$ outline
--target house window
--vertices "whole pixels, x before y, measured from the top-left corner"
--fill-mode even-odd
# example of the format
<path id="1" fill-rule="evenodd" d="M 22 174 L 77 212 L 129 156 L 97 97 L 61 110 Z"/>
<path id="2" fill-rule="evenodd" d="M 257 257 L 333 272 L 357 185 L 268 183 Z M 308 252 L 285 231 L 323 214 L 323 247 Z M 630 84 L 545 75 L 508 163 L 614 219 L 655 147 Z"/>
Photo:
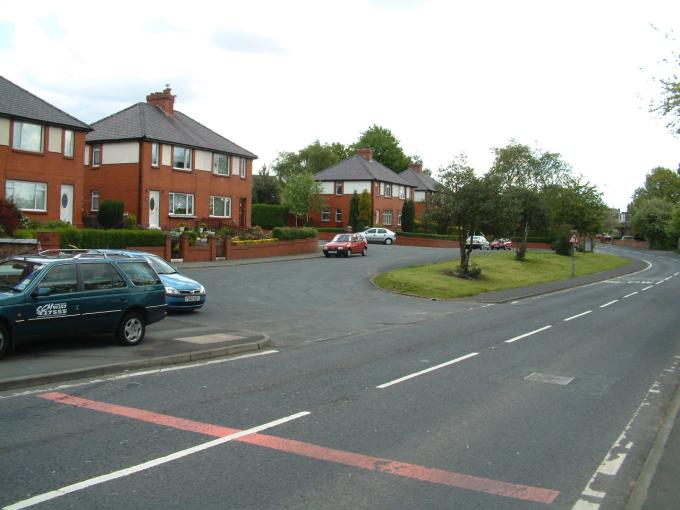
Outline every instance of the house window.
<path id="1" fill-rule="evenodd" d="M 375 224 L 380 224 L 380 211 L 381 210 L 377 209 L 375 211 Z"/>
<path id="2" fill-rule="evenodd" d="M 247 160 L 244 158 L 240 158 L 239 161 L 239 167 L 240 177 L 242 178 L 246 178 L 247 172 Z"/>
<path id="3" fill-rule="evenodd" d="M 406 199 L 410 199 L 411 194 L 411 190 L 410 188 L 406 188 Z"/>
<path id="4" fill-rule="evenodd" d="M 330 209 L 328 208 L 323 208 L 321 212 L 321 221 L 324 222 L 329 222 L 330 220 Z"/>
<path id="5" fill-rule="evenodd" d="M 101 162 L 101 144 L 94 144 L 92 147 L 92 166 L 95 167 L 100 166 Z"/>
<path id="6" fill-rule="evenodd" d="M 397 225 L 400 226 L 402 225 L 402 212 L 401 210 L 398 212 Z"/>
<path id="7" fill-rule="evenodd" d="M 240 158 L 236 157 L 234 157 L 234 163 L 232 166 L 232 174 L 234 175 L 238 175 L 240 170 L 239 169 L 239 164 Z"/>
<path id="8" fill-rule="evenodd" d="M 174 146 L 173 149 L 173 168 L 177 169 L 190 171 L 192 167 L 191 149 L 186 147 Z"/>
<path id="9" fill-rule="evenodd" d="M 225 154 L 214 154 L 213 159 L 213 172 L 218 175 L 229 176 L 229 156 Z"/>
<path id="10" fill-rule="evenodd" d="M 215 196 L 210 196 L 210 216 L 217 217 L 231 218 L 231 198 L 227 197 Z"/>
<path id="11" fill-rule="evenodd" d="M 342 209 L 338 208 L 335 212 L 335 221 L 339 223 L 342 222 Z"/>
<path id="12" fill-rule="evenodd" d="M 383 224 L 386 225 L 391 225 L 392 223 L 392 210 L 385 210 L 383 213 Z"/>
<path id="13" fill-rule="evenodd" d="M 6 199 L 14 203 L 19 210 L 26 211 L 46 212 L 47 183 L 7 180 L 6 183 Z"/>
<path id="14" fill-rule="evenodd" d="M 17 121 L 14 121 L 13 142 L 13 148 L 16 149 L 35 152 L 43 152 L 43 126 L 41 125 Z"/>
<path id="15" fill-rule="evenodd" d="M 151 146 L 151 166 L 154 167 L 159 167 L 159 144 L 157 143 L 152 143 Z"/>
<path id="16" fill-rule="evenodd" d="M 335 185 L 335 194 L 338 195 L 342 195 L 343 193 L 343 182 L 336 182 Z"/>
<path id="17" fill-rule="evenodd" d="M 194 194 L 178 193 L 170 193 L 169 195 L 169 214 L 172 216 L 194 216 Z"/>
<path id="18" fill-rule="evenodd" d="M 399 186 L 399 198 L 401 199 L 405 199 L 405 187 L 403 186 Z"/>
<path id="19" fill-rule="evenodd" d="M 70 130 L 64 130 L 64 157 L 72 158 L 74 154 L 74 131 Z"/>
<path id="20" fill-rule="evenodd" d="M 100 201 L 99 191 L 92 191 L 91 194 L 91 212 L 95 212 L 99 210 L 99 199 Z"/>
<path id="21" fill-rule="evenodd" d="M 385 183 L 384 190 L 384 196 L 388 197 L 392 197 L 392 185 L 388 183 Z"/>

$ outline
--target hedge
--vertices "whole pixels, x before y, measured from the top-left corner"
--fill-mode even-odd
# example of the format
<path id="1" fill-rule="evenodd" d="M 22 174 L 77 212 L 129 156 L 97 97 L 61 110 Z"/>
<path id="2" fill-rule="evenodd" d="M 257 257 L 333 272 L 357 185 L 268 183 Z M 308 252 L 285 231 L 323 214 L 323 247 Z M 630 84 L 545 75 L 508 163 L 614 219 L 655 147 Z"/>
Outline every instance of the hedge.
<path id="1" fill-rule="evenodd" d="M 410 232 L 398 231 L 397 234 L 398 237 L 420 238 L 427 239 L 431 239 L 458 241 L 458 236 L 452 235 L 434 234 L 418 232 Z"/>
<path id="2" fill-rule="evenodd" d="M 123 249 L 128 247 L 165 246 L 166 233 L 160 230 L 144 230 L 136 229 L 132 230 L 120 229 L 80 229 L 67 227 L 52 230 L 60 233 L 60 248 L 67 248 L 72 247 L 89 249 L 104 248 Z M 49 230 L 47 229 L 17 230 L 17 237 L 35 239 L 39 230 Z"/>
<path id="3" fill-rule="evenodd" d="M 526 239 L 528 243 L 551 243 L 554 241 L 554 237 L 550 236 L 530 236 Z M 512 237 L 512 243 L 519 243 L 523 242 L 523 237 Z"/>
<path id="4" fill-rule="evenodd" d="M 268 204 L 253 204 L 251 214 L 251 224 L 260 226 L 267 229 L 272 229 L 276 227 L 282 227 L 287 225 L 288 214 L 288 210 L 285 206 Z"/>
<path id="5" fill-rule="evenodd" d="M 272 237 L 282 240 L 287 240 L 302 239 L 313 238 L 319 233 L 315 228 L 305 227 L 275 227 L 272 232 Z"/>
<path id="6" fill-rule="evenodd" d="M 343 228 L 322 227 L 315 227 L 318 232 L 335 233 L 345 233 L 347 229 Z"/>

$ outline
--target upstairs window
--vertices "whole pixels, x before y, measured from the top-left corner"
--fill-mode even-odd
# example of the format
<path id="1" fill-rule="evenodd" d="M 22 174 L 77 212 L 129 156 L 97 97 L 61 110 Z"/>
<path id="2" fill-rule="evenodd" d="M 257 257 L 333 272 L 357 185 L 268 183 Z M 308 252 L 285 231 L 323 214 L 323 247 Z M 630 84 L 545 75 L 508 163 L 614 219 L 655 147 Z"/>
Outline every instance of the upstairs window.
<path id="1" fill-rule="evenodd" d="M 74 131 L 70 130 L 64 130 L 64 156 L 68 158 L 72 158 L 74 154 Z"/>
<path id="2" fill-rule="evenodd" d="M 405 197 L 405 188 L 404 186 L 400 186 L 399 189 L 399 197 L 400 199 L 404 199 Z"/>
<path id="3" fill-rule="evenodd" d="M 92 166 L 95 167 L 100 166 L 101 162 L 101 144 L 94 144 L 92 147 Z"/>
<path id="4" fill-rule="evenodd" d="M 343 193 L 343 182 L 335 182 L 335 194 L 338 195 L 342 195 Z"/>
<path id="5" fill-rule="evenodd" d="M 388 197 L 392 197 L 392 185 L 388 183 L 385 183 L 384 188 L 384 196 Z"/>
<path id="6" fill-rule="evenodd" d="M 18 121 L 14 121 L 13 142 L 13 148 L 15 149 L 34 152 L 43 152 L 43 126 L 41 125 Z"/>
<path id="7" fill-rule="evenodd" d="M 229 176 L 229 156 L 225 154 L 214 154 L 213 161 L 213 172 L 218 175 Z"/>
<path id="8" fill-rule="evenodd" d="M 239 169 L 240 177 L 242 178 L 246 178 L 247 174 L 247 160 L 244 158 L 240 158 L 239 161 Z"/>
<path id="9" fill-rule="evenodd" d="M 154 167 L 159 167 L 159 144 L 157 143 L 152 143 L 151 146 L 151 166 Z"/>
<path id="10" fill-rule="evenodd" d="M 175 146 L 173 149 L 173 168 L 177 169 L 190 171 L 192 167 L 192 152 L 190 148 Z"/>

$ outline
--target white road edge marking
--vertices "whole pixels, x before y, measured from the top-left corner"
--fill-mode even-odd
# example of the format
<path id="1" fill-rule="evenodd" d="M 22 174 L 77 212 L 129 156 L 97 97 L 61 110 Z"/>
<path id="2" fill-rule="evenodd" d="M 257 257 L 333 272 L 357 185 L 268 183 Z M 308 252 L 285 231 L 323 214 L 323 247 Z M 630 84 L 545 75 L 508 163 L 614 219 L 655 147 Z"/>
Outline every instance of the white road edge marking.
<path id="1" fill-rule="evenodd" d="M 634 291 L 636 292 L 633 292 L 622 297 L 626 298 L 630 297 L 634 295 L 638 294 L 638 291 Z"/>
<path id="2" fill-rule="evenodd" d="M 280 352 L 276 350 L 266 350 L 232 357 L 215 359 L 189 364 L 184 364 L 142 371 L 121 374 L 105 378 L 99 378 L 77 383 L 65 384 L 47 388 L 23 391 L 4 396 L 0 394 L 0 400 L 16 397 L 26 396 L 38 393 L 43 393 L 53 391 L 58 391 L 87 385 L 126 379 L 136 377 L 157 374 L 206 366 L 266 355 Z"/>
<path id="3" fill-rule="evenodd" d="M 564 322 L 570 321 L 577 318 L 587 315 L 593 312 L 591 311 L 593 310 L 588 310 L 588 311 L 563 319 Z"/>
<path id="4" fill-rule="evenodd" d="M 383 389 L 388 387 L 425 374 L 445 367 L 462 361 L 470 358 L 475 356 L 479 354 L 478 352 L 474 352 L 449 361 L 409 375 L 394 380 L 387 383 L 382 384 L 376 387 L 376 389 Z"/>
<path id="5" fill-rule="evenodd" d="M 245 436 L 254 434 L 259 432 L 308 415 L 311 413 L 304 411 L 245 430 L 209 441 L 187 449 L 176 452 L 166 456 L 151 460 L 141 464 L 89 479 L 70 485 L 3 507 L 3 510 L 18 510 L 30 507 L 56 498 L 74 492 L 123 477 L 167 463 L 187 456 L 237 439 Z"/>
<path id="6" fill-rule="evenodd" d="M 532 335 L 543 331 L 551 328 L 553 326 L 549 325 L 532 331 L 512 338 L 508 340 L 505 340 L 505 343 L 512 343 L 516 341 Z"/>
<path id="7" fill-rule="evenodd" d="M 609 306 L 619 301 L 620 300 L 616 299 L 614 300 L 609 302 L 599 306 L 601 307 L 599 308 L 604 308 Z"/>

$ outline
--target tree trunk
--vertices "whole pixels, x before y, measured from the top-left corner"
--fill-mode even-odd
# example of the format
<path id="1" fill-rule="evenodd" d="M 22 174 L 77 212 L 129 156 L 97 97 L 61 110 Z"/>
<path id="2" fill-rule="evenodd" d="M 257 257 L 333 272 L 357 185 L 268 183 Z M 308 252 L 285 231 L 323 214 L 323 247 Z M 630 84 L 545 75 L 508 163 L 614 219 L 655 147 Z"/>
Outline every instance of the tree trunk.
<path id="1" fill-rule="evenodd" d="M 524 260 L 525 258 L 527 248 L 528 240 L 529 226 L 529 222 L 525 222 L 525 225 L 523 239 L 518 248 L 516 255 L 516 260 Z"/>

